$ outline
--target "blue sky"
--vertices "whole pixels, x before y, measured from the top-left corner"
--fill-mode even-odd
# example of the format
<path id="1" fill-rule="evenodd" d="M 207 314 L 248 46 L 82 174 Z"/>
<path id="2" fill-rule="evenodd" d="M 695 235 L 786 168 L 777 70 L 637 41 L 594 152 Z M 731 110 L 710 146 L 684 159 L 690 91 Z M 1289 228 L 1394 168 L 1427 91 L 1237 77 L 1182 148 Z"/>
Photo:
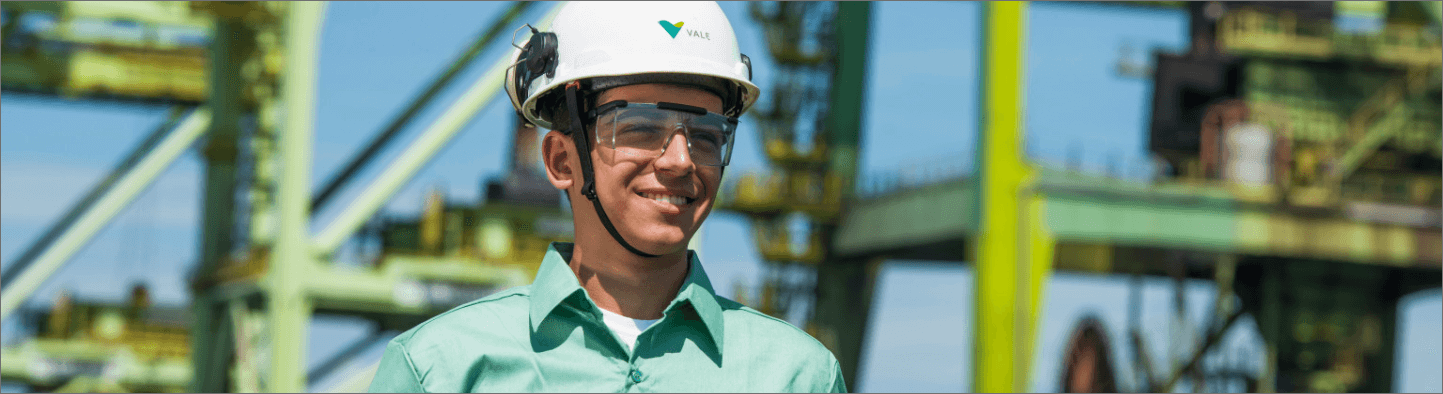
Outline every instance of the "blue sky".
<path id="1" fill-rule="evenodd" d="M 1177 50 L 1184 46 L 1186 19 L 1181 11 L 1034 2 L 1030 10 L 1027 86 L 1029 152 L 1039 161 L 1062 163 L 1072 146 L 1081 146 L 1084 164 L 1096 169 L 1115 161 L 1128 174 L 1144 173 L 1144 144 L 1151 82 L 1119 76 L 1113 70 L 1121 46 L 1130 45 L 1139 56 L 1150 48 Z M 861 161 L 863 174 L 939 166 L 970 165 L 976 133 L 979 4 L 970 2 L 885 2 L 875 3 Z M 507 5 L 493 2 L 337 2 L 329 4 L 321 48 L 312 184 L 320 184 L 465 47 Z M 162 108 L 67 102 L 53 99 L 13 98 L 0 103 L 0 212 L 0 257 L 8 265 L 40 232 L 101 177 L 165 115 Z M 882 270 L 862 373 L 861 391 L 962 391 L 970 389 L 971 269 L 951 263 L 889 262 Z M 183 276 L 196 254 L 202 167 L 195 152 L 188 152 L 39 291 L 34 303 L 42 305 L 63 288 L 94 298 L 121 298 L 133 281 L 148 281 L 159 303 L 185 303 Z M 415 215 L 428 188 L 443 187 L 453 201 L 475 201 L 484 179 L 502 172 L 511 122 L 509 104 L 499 95 L 386 206 L 388 214 Z M 1122 278 L 1061 274 L 1049 281 L 1032 391 L 1055 391 L 1063 342 L 1072 325 L 1086 313 L 1100 314 L 1110 330 L 1119 367 L 1131 364 L 1121 345 L 1128 283 Z M 1397 391 L 1440 391 L 1440 294 L 1434 290 L 1411 297 L 1400 309 Z M 756 283 L 762 273 L 746 222 L 739 215 L 713 214 L 703 231 L 703 257 L 720 293 L 730 296 L 733 282 Z M 772 72 L 759 29 L 747 15 L 745 2 L 723 2 L 744 50 L 755 61 L 758 85 L 769 89 Z M 379 161 L 388 162 L 503 51 L 491 50 L 458 78 Z M 313 324 L 310 351 L 315 362 L 362 334 L 363 328 L 345 320 L 326 319 Z M 1150 332 L 1168 333 L 1170 282 L 1152 279 L 1144 289 L 1143 322 Z M 764 168 L 758 138 L 739 138 L 731 174 Z M 1237 354 L 1257 354 L 1256 326 L 1246 317 L 1225 342 Z M 1211 302 L 1213 286 L 1205 282 L 1189 283 L 1189 309 L 1198 319 Z M 317 214 L 315 231 L 334 218 L 338 203 Z M 1167 349 L 1161 335 L 1149 335 L 1151 353 Z M 351 201 L 361 188 L 354 186 L 337 196 L 338 202 Z M 375 165 L 360 174 L 361 180 L 375 177 L 383 166 Z M 16 334 L 14 322 L 4 324 L 6 341 Z M 744 122 L 740 133 L 754 136 L 757 130 Z M 380 357 L 378 346 L 365 356 Z M 1120 367 L 1123 380 L 1132 374 Z"/>

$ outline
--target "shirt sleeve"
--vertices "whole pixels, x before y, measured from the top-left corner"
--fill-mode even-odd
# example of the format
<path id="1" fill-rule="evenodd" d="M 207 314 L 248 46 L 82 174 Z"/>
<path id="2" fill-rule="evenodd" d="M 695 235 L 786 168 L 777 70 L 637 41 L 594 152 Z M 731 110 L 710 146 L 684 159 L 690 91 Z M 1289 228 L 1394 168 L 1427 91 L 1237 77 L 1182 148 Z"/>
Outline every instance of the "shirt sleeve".
<path id="1" fill-rule="evenodd" d="M 426 391 L 421 385 L 419 379 L 403 344 L 393 340 L 387 344 L 386 349 L 377 369 L 368 391 L 374 393 L 422 393 Z"/>
<path id="2" fill-rule="evenodd" d="M 846 393 L 848 392 L 842 371 L 839 362 L 834 359 L 832 371 L 833 379 L 831 383 L 830 388 L 823 392 L 834 393 Z"/>

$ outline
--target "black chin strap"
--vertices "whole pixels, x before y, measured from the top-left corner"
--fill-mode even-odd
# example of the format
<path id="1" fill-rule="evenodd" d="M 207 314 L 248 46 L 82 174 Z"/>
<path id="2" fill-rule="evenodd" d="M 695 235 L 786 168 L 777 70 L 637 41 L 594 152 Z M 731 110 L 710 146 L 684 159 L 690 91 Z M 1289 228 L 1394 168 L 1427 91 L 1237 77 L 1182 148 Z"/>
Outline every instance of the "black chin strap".
<path id="1" fill-rule="evenodd" d="M 584 130 L 584 124 L 580 115 L 585 110 L 580 103 L 577 92 L 579 83 L 572 82 L 566 85 L 565 92 L 571 120 L 570 126 L 567 132 L 571 135 L 577 147 L 583 178 L 583 184 L 581 193 L 593 203 L 596 212 L 603 225 L 617 242 L 633 254 L 645 257 L 658 257 L 660 256 L 640 251 L 625 241 L 612 224 L 599 201 L 595 188 L 593 170 L 591 163 L 589 141 Z"/>

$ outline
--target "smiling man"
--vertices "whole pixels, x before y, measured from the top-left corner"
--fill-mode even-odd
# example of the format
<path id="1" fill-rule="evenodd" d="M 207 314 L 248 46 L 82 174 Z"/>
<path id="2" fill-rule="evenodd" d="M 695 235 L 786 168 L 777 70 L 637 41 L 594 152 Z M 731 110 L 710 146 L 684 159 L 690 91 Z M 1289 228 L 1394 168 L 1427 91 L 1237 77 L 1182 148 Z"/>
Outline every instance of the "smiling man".
<path id="1" fill-rule="evenodd" d="M 532 123 L 552 130 L 542 140 L 542 156 L 550 182 L 568 196 L 575 225 L 575 244 L 552 243 L 533 283 L 457 307 L 409 330 L 389 343 L 371 387 L 372 392 L 521 392 L 525 391 L 614 392 L 846 392 L 837 360 L 823 345 L 792 325 L 716 295 L 697 255 L 685 247 L 711 211 L 735 140 L 738 118 L 754 103 L 760 90 L 750 81 L 750 63 L 738 47 L 732 27 L 718 5 L 712 2 L 638 3 L 578 2 L 569 4 L 555 17 L 553 32 L 536 31 L 517 55 L 505 86 L 515 108 Z"/>

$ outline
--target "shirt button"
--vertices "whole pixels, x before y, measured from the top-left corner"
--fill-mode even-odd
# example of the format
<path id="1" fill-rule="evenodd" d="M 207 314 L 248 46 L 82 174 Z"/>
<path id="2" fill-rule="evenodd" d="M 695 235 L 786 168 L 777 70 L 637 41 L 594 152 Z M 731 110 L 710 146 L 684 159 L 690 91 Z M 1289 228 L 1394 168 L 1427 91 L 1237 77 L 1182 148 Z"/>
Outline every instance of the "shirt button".
<path id="1" fill-rule="evenodd" d="M 641 382 L 642 378 L 642 376 L 641 372 L 637 370 L 633 370 L 630 374 L 630 378 L 633 383 L 637 383 Z"/>

